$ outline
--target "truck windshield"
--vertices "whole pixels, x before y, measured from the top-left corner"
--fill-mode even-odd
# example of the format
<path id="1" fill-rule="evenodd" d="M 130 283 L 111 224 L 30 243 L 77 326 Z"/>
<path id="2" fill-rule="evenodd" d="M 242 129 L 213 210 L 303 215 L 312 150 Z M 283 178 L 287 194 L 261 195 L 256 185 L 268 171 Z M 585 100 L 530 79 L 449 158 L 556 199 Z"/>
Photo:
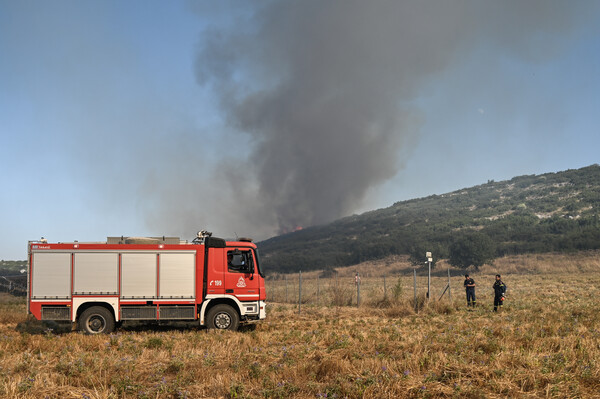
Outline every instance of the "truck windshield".
<path id="1" fill-rule="evenodd" d="M 256 264 L 256 269 L 259 275 L 264 278 L 264 275 L 260 266 L 260 259 L 258 247 L 254 249 L 255 254 Z"/>

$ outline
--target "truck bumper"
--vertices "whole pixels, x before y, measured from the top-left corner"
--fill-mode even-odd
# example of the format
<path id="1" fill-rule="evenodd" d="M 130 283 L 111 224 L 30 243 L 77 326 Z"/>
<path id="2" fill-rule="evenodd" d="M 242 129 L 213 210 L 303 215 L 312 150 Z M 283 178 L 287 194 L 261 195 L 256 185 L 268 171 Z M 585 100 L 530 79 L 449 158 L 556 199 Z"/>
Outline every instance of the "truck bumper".
<path id="1" fill-rule="evenodd" d="M 265 301 L 258 301 L 256 302 L 252 302 L 252 309 L 256 309 L 256 311 L 251 312 L 247 312 L 241 317 L 246 321 L 255 321 L 263 319 L 267 318 L 266 317 L 266 305 Z"/>
<path id="2" fill-rule="evenodd" d="M 248 320 L 260 320 L 266 318 L 266 305 L 265 301 L 258 301 L 254 302 L 243 302 L 243 312 L 242 317 L 244 317 Z"/>
<path id="3" fill-rule="evenodd" d="M 266 317 L 266 302 L 264 301 L 259 301 L 259 319 L 265 319 Z"/>

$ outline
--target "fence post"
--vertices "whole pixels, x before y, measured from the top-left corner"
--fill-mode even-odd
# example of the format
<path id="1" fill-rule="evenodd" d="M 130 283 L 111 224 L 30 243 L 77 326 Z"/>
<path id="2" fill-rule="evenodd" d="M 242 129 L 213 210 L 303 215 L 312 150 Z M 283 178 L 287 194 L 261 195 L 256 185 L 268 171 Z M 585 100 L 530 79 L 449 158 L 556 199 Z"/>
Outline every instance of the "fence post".
<path id="1" fill-rule="evenodd" d="M 301 313 L 301 304 L 302 286 L 302 273 L 300 269 L 299 276 L 299 284 L 298 303 L 298 313 Z"/>
<path id="2" fill-rule="evenodd" d="M 428 282 L 427 297 L 428 301 L 430 298 L 430 289 L 431 271 L 431 263 L 432 262 L 428 261 Z"/>
<path id="3" fill-rule="evenodd" d="M 361 279 L 359 274 L 357 271 L 356 276 L 357 296 L 357 307 L 361 306 L 360 305 L 360 291 Z"/>
<path id="4" fill-rule="evenodd" d="M 450 274 L 450 270 L 448 267 L 448 287 L 449 299 L 450 303 L 452 303 L 451 294 L 451 283 Z"/>
<path id="5" fill-rule="evenodd" d="M 288 303 L 288 276 L 286 273 L 285 280 L 285 303 Z"/>
<path id="6" fill-rule="evenodd" d="M 320 305 L 320 298 L 319 300 L 320 292 L 320 282 L 319 275 L 317 275 L 317 306 Z"/>
<path id="7" fill-rule="evenodd" d="M 383 279 L 384 295 L 384 300 L 388 299 L 387 298 L 386 280 L 386 276 L 384 274 Z"/>
<path id="8" fill-rule="evenodd" d="M 416 269 L 414 269 L 414 300 L 415 312 L 418 312 L 417 297 L 417 288 L 416 273 Z"/>

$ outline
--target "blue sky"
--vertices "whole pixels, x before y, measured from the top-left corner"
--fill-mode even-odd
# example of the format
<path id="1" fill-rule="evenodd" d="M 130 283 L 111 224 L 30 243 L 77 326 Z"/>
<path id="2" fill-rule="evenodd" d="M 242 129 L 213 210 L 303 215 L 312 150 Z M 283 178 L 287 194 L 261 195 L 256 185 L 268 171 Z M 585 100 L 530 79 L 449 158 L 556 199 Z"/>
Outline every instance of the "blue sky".
<path id="1" fill-rule="evenodd" d="M 0 1 L 0 165 L 4 174 L 0 199 L 0 259 L 25 259 L 27 241 L 45 236 L 51 241 L 99 241 L 114 235 L 177 235 L 187 239 L 205 227 L 226 238 L 236 234 L 264 239 L 297 224 L 303 226 L 390 205 L 396 201 L 436 194 L 525 174 L 538 174 L 582 167 L 599 162 L 600 134 L 600 8 L 597 2 L 540 2 L 538 12 L 530 14 L 507 1 L 502 25 L 485 21 L 491 11 L 478 3 L 428 2 L 429 10 L 398 6 L 398 29 L 393 17 L 378 26 L 380 3 L 265 2 L 256 7 L 245 2 L 129 1 L 5 1 Z M 368 118 L 364 129 L 348 126 L 349 137 L 340 132 L 345 121 L 326 119 L 332 115 L 348 115 L 351 122 L 355 113 Z M 346 62 L 355 58 L 329 54 L 346 46 L 362 56 L 350 69 Z M 303 104 L 303 97 L 325 106 L 326 116 Z M 468 26 L 451 39 L 444 39 L 460 22 Z M 401 13 L 414 14 L 419 23 L 403 22 Z M 372 91 L 376 94 L 361 103 L 355 94 Z M 332 154 L 329 164 L 319 152 L 323 147 Z M 381 142 L 371 153 L 363 146 Z M 335 37 L 333 48 L 320 43 Z M 363 61 L 367 56 L 381 57 L 381 61 Z M 306 54 L 315 54 L 315 59 L 305 64 Z M 394 57 L 390 49 L 407 52 Z M 358 76 L 365 81 L 347 83 Z M 319 131 L 325 125 L 332 133 Z"/>

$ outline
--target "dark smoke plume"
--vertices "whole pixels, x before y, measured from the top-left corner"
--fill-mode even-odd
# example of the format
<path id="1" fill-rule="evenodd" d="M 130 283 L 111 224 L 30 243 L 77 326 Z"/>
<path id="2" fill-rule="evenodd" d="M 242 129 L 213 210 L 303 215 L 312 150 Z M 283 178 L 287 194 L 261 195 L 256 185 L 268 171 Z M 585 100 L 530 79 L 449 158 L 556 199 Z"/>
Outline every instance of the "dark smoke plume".
<path id="1" fill-rule="evenodd" d="M 350 213 L 360 205 L 369 189 L 393 177 L 401 166 L 401 155 L 410 150 L 423 117 L 417 105 L 423 86 L 446 69 L 458 65 L 476 49 L 494 48 L 481 54 L 515 57 L 530 62 L 539 62 L 553 56 L 562 44 L 560 39 L 572 24 L 574 13 L 547 1 L 338 1 L 304 0 L 263 2 L 255 9 L 239 13 L 233 30 L 215 28 L 206 32 L 196 64 L 197 80 L 218 94 L 221 110 L 231 126 L 251 137 L 247 148 L 232 147 L 246 156 L 237 170 L 254 175 L 258 190 L 245 200 L 275 217 L 281 233 L 298 227 L 322 223 Z M 245 179 L 239 172 L 229 171 L 229 178 L 237 184 Z"/>

